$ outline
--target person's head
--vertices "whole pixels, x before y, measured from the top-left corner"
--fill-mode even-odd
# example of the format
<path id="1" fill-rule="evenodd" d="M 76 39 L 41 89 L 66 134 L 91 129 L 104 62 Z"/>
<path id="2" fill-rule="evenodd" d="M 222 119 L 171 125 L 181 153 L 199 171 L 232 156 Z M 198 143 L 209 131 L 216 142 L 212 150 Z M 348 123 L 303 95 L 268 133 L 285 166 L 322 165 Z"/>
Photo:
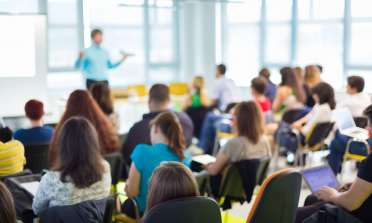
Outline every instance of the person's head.
<path id="1" fill-rule="evenodd" d="M 336 105 L 335 95 L 334 94 L 334 90 L 330 84 L 323 82 L 321 82 L 312 87 L 312 95 L 314 99 L 315 102 L 320 104 L 328 103 L 330 107 L 332 110 L 335 109 Z"/>
<path id="2" fill-rule="evenodd" d="M 193 87 L 197 93 L 201 93 L 199 92 L 204 88 L 205 84 L 204 78 L 200 76 L 196 76 L 195 78 L 194 76 L 193 83 Z"/>
<path id="3" fill-rule="evenodd" d="M 251 88 L 252 94 L 254 97 L 258 97 L 263 95 L 265 94 L 267 89 L 267 85 L 266 81 L 263 78 L 257 77 L 253 79 L 252 78 L 251 84 Z"/>
<path id="4" fill-rule="evenodd" d="M 14 206 L 13 198 L 10 192 L 2 182 L 0 180 L 0 223 L 16 223 L 17 221 L 16 212 Z"/>
<path id="5" fill-rule="evenodd" d="M 49 156 L 50 160 L 50 166 L 53 166 L 55 160 L 57 156 L 57 136 L 62 126 L 66 121 L 72 117 L 79 116 L 88 119 L 90 123 L 94 126 L 97 132 L 99 137 L 99 141 L 102 153 L 106 153 L 109 151 L 114 151 L 118 150 L 119 146 L 119 142 L 118 137 L 116 131 L 114 127 L 107 117 L 100 108 L 97 103 L 89 92 L 85 90 L 76 90 L 71 93 L 67 102 L 65 111 L 56 127 L 53 135 L 51 141 Z"/>
<path id="6" fill-rule="evenodd" d="M 271 75 L 269 70 L 267 68 L 263 68 L 259 73 L 259 76 L 262 76 L 266 78 L 267 79 L 269 79 Z"/>
<path id="7" fill-rule="evenodd" d="M 63 124 L 57 136 L 57 151 L 58 155 L 56 165 L 52 170 L 61 172 L 61 182 L 68 182 L 71 178 L 77 188 L 86 188 L 101 180 L 105 170 L 100 152 L 100 147 L 97 133 L 94 127 L 86 118 L 80 117 L 72 117 Z"/>
<path id="8" fill-rule="evenodd" d="M 262 111 L 259 105 L 254 101 L 243 101 L 245 102 L 238 103 L 235 108 L 236 128 L 238 136 L 244 136 L 248 138 L 252 143 L 257 144 L 260 140 L 265 131 L 264 127 L 264 123 Z"/>
<path id="9" fill-rule="evenodd" d="M 350 95 L 356 94 L 362 92 L 364 88 L 365 83 L 363 78 L 359 76 L 351 76 L 347 78 L 348 83 L 346 87 L 347 89 L 346 93 L 348 93 Z"/>
<path id="10" fill-rule="evenodd" d="M 368 124 L 370 128 L 370 132 L 369 134 L 371 138 L 372 136 L 372 104 L 368 106 L 363 112 L 363 113 L 368 119 Z"/>
<path id="11" fill-rule="evenodd" d="M 149 104 L 150 112 L 154 112 L 168 109 L 168 105 L 170 101 L 169 90 L 169 89 L 166 85 L 162 84 L 156 84 L 152 86 L 149 92 Z"/>
<path id="12" fill-rule="evenodd" d="M 322 73 L 323 69 L 324 68 L 320 65 L 314 65 L 318 67 L 316 68 L 318 68 L 320 73 Z"/>
<path id="13" fill-rule="evenodd" d="M 306 101 L 306 97 L 304 92 L 302 88 L 299 84 L 298 79 L 293 70 L 291 67 L 285 67 L 280 70 L 280 73 L 282 77 L 282 81 L 280 85 L 282 86 L 286 86 L 292 88 L 293 92 L 297 99 L 297 101 L 305 103 L 304 102 Z"/>
<path id="14" fill-rule="evenodd" d="M 34 121 L 38 121 L 42 119 L 45 113 L 44 112 L 44 105 L 41 101 L 35 100 L 31 100 L 27 102 L 24 109 L 25 109 L 26 117 L 31 120 Z"/>
<path id="15" fill-rule="evenodd" d="M 110 94 L 110 90 L 107 84 L 103 82 L 97 82 L 92 85 L 91 86 L 89 90 L 95 100 L 98 104 L 99 106 L 106 115 L 113 113 L 114 109 L 112 99 Z"/>
<path id="16" fill-rule="evenodd" d="M 148 192 L 146 204 L 146 211 L 144 216 L 155 206 L 164 202 L 176 199 L 182 198 L 199 196 L 199 191 L 197 183 L 195 178 L 189 168 L 183 164 L 178 162 L 162 162 L 159 167 L 155 169 L 149 181 Z"/>
<path id="17" fill-rule="evenodd" d="M 91 33 L 91 37 L 94 44 L 95 43 L 97 45 L 99 45 L 102 41 L 102 31 L 98 29 L 94 29 Z"/>
<path id="18" fill-rule="evenodd" d="M 307 66 L 305 68 L 304 84 L 310 89 L 315 85 L 322 81 L 322 79 L 320 77 L 320 72 L 317 66 L 311 65 Z"/>
<path id="19" fill-rule="evenodd" d="M 299 81 L 301 84 L 304 80 L 304 70 L 300 67 L 295 67 L 294 69 L 293 67 L 295 74 L 296 74 Z"/>
<path id="20" fill-rule="evenodd" d="M 216 71 L 216 77 L 219 78 L 220 76 L 225 75 L 227 67 L 226 69 L 226 66 L 223 64 L 221 64 L 217 66 Z"/>
<path id="21" fill-rule="evenodd" d="M 226 107 L 225 113 L 227 113 L 233 115 L 235 114 L 235 108 L 237 104 L 236 102 L 232 102 L 234 103 L 229 103 Z"/>
<path id="22" fill-rule="evenodd" d="M 161 113 L 154 119 L 149 123 L 151 143 L 154 145 L 160 142 L 165 142 L 175 154 L 179 157 L 181 161 L 186 158 L 185 153 L 184 155 L 184 150 L 186 150 L 185 144 L 185 140 L 183 136 L 182 128 L 178 120 L 177 116 L 169 112 Z"/>

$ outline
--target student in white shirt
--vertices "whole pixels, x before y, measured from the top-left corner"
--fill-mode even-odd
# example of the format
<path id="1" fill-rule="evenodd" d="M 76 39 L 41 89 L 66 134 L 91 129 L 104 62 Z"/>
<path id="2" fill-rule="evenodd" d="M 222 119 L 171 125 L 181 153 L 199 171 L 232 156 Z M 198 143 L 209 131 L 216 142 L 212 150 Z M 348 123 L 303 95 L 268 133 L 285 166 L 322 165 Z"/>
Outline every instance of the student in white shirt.
<path id="1" fill-rule="evenodd" d="M 241 93 L 239 89 L 235 84 L 234 81 L 225 77 L 226 70 L 226 66 L 222 64 L 221 64 L 217 66 L 216 71 L 216 75 L 217 79 L 215 84 L 215 88 L 211 98 L 211 105 L 214 106 L 218 105 L 219 110 L 224 112 L 228 104 L 236 102 L 240 102 L 242 100 Z"/>
<path id="2" fill-rule="evenodd" d="M 363 92 L 364 86 L 365 86 L 365 82 L 363 78 L 358 76 L 351 76 L 347 78 L 348 83 L 346 87 L 346 93 L 350 95 L 350 96 L 343 100 L 337 103 L 336 109 L 337 108 L 341 108 L 345 107 L 349 108 L 350 112 L 353 117 L 358 117 L 362 116 L 363 111 L 367 106 L 371 104 L 371 98 L 367 93 Z"/>
<path id="3" fill-rule="evenodd" d="M 314 86 L 311 91 L 316 104 L 311 111 L 304 117 L 295 122 L 290 125 L 287 123 L 282 123 L 278 129 L 277 133 L 275 138 L 277 139 L 279 129 L 286 128 L 298 129 L 300 133 L 301 143 L 304 144 L 304 140 L 306 136 L 310 131 L 314 125 L 318 123 L 333 122 L 333 118 L 332 111 L 336 106 L 335 98 L 334 93 L 332 86 L 327 83 L 321 82 Z M 283 134 L 280 141 L 280 145 L 290 150 L 294 151 L 297 147 L 297 143 L 293 136 L 289 135 Z"/>

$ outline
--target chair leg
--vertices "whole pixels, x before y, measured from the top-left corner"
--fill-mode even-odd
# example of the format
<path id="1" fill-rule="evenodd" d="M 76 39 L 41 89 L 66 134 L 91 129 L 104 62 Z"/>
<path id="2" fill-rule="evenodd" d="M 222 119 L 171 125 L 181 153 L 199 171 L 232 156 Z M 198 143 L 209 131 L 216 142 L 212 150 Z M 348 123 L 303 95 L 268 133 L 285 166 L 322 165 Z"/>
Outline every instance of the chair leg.
<path id="1" fill-rule="evenodd" d="M 227 209 L 225 213 L 225 218 L 224 223 L 228 223 L 228 215 L 229 209 Z"/>
<path id="2" fill-rule="evenodd" d="M 277 164 L 279 156 L 280 148 L 280 142 L 282 133 L 279 133 L 278 135 L 278 139 L 276 140 L 274 152 L 273 156 L 275 160 L 274 163 L 274 170 L 276 171 L 278 167 Z"/>
<path id="3" fill-rule="evenodd" d="M 343 178 L 345 167 L 346 162 L 347 160 L 347 156 L 349 153 L 350 144 L 352 143 L 353 139 L 350 139 L 348 142 L 345 153 L 343 159 L 343 161 L 341 167 L 341 174 L 340 178 L 341 184 L 345 183 L 343 182 Z M 334 174 L 337 175 L 337 174 L 338 173 Z"/>

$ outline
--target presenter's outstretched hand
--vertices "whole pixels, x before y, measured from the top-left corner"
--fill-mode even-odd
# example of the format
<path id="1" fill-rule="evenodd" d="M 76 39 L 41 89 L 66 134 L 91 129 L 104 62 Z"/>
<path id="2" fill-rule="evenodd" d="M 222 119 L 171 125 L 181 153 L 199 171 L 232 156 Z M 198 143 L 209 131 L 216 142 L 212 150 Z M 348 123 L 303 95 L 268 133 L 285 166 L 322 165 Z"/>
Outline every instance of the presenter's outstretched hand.
<path id="1" fill-rule="evenodd" d="M 124 54 L 123 58 L 120 60 L 123 61 L 129 56 L 126 54 Z"/>
<path id="2" fill-rule="evenodd" d="M 81 51 L 80 50 L 79 57 L 81 59 L 84 57 L 85 53 Z"/>

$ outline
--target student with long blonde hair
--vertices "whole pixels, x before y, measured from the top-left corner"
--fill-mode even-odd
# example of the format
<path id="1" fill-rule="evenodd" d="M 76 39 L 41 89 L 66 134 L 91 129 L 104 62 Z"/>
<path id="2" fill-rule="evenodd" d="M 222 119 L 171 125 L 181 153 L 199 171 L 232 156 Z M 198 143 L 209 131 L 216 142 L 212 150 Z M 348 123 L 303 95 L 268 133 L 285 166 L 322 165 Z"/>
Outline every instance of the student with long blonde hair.
<path id="1" fill-rule="evenodd" d="M 219 189 L 220 182 L 222 178 L 221 172 L 229 162 L 238 162 L 242 160 L 253 159 L 260 159 L 267 155 L 270 155 L 270 148 L 269 150 L 266 136 L 264 135 L 265 131 L 263 116 L 260 106 L 254 101 L 245 101 L 237 104 L 235 112 L 236 122 L 235 128 L 237 136 L 231 139 L 221 148 L 216 157 L 216 162 L 210 165 L 204 166 L 211 176 L 216 176 L 215 178 L 211 178 L 211 186 L 214 193 Z"/>
<path id="2" fill-rule="evenodd" d="M 182 129 L 177 117 L 173 114 L 169 112 L 165 112 L 159 114 L 155 119 L 150 122 L 150 136 L 152 145 L 142 144 L 137 145 L 130 157 L 131 157 L 132 161 L 129 173 L 129 176 L 126 182 L 125 192 L 130 197 L 135 198 L 138 204 L 140 212 L 144 213 L 146 209 L 146 199 L 148 192 L 148 182 L 155 168 L 159 166 L 162 161 L 169 161 L 182 162 L 189 166 L 191 162 L 191 155 L 186 151 Z M 128 199 L 122 206 L 123 213 L 124 213 L 133 218 L 136 217 L 133 205 L 132 200 Z"/>
<path id="3" fill-rule="evenodd" d="M 188 167 L 178 162 L 162 162 L 159 167 L 155 169 L 149 181 L 148 192 L 146 206 L 145 219 L 147 213 L 154 207 L 164 202 L 176 199 L 182 198 L 199 196 L 199 191 L 197 183 L 195 178 L 192 173 Z"/>
<path id="4" fill-rule="evenodd" d="M 201 107 L 209 107 L 210 105 L 210 101 L 206 91 L 204 89 L 205 83 L 204 78 L 200 76 L 195 76 L 197 77 L 194 77 L 193 83 L 192 85 L 193 93 L 189 95 L 183 106 L 183 110 L 186 111 L 190 106 L 190 108 Z"/>
<path id="5" fill-rule="evenodd" d="M 322 79 L 320 77 L 320 72 L 318 67 L 313 65 L 310 65 L 305 67 L 304 85 L 303 86 L 306 96 L 306 106 L 311 108 L 314 107 L 315 103 L 315 102 L 312 96 L 312 92 L 311 91 L 312 87 L 321 82 L 322 82 Z"/>

